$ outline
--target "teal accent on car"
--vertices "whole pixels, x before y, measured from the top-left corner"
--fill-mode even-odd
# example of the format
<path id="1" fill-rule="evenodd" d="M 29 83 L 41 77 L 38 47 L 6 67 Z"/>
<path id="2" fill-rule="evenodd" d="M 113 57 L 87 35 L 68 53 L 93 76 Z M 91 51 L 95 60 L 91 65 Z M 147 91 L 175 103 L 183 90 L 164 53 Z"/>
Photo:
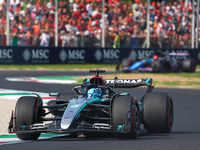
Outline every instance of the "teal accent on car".
<path id="1" fill-rule="evenodd" d="M 25 130 L 26 126 L 24 124 L 22 127 L 22 130 Z"/>
<path id="2" fill-rule="evenodd" d="M 146 85 L 150 85 L 151 83 L 148 82 L 152 79 L 151 78 L 147 78 L 146 82 L 145 80 L 146 84 Z"/>
<path id="3" fill-rule="evenodd" d="M 55 95 L 59 95 L 61 93 L 57 92 L 53 92 L 49 94 Z"/>
<path id="4" fill-rule="evenodd" d="M 123 92 L 121 93 L 119 94 L 121 95 L 129 95 L 129 92 Z"/>
<path id="5" fill-rule="evenodd" d="M 88 101 L 84 104 L 83 105 L 77 113 L 76 116 L 78 116 L 78 115 L 87 105 L 88 102 L 90 104 L 100 102 L 106 101 L 104 99 L 96 98 L 94 99 L 92 99 Z"/>
<path id="6" fill-rule="evenodd" d="M 122 125 L 119 125 L 117 129 L 117 131 L 120 131 L 122 127 Z"/>
<path id="7" fill-rule="evenodd" d="M 141 104 L 139 104 L 140 110 L 144 110 L 144 106 Z"/>
<path id="8" fill-rule="evenodd" d="M 90 104 L 94 103 L 101 102 L 105 101 L 105 99 L 95 98 L 90 100 L 86 103 L 90 103 Z"/>
<path id="9" fill-rule="evenodd" d="M 83 105 L 79 110 L 76 115 L 77 117 L 78 115 L 87 105 L 85 102 Z"/>
<path id="10" fill-rule="evenodd" d="M 76 108 L 80 106 L 77 104 L 78 105 L 74 105 L 70 106 L 72 108 Z"/>
<path id="11" fill-rule="evenodd" d="M 146 82 L 149 82 L 150 78 L 148 78 Z"/>
<path id="12" fill-rule="evenodd" d="M 88 101 L 84 104 L 83 105 L 79 110 L 76 115 L 77 117 L 78 115 L 87 105 L 87 103 L 91 104 L 99 102 L 101 102 L 106 101 L 104 99 L 96 98 L 94 99 L 92 99 Z"/>

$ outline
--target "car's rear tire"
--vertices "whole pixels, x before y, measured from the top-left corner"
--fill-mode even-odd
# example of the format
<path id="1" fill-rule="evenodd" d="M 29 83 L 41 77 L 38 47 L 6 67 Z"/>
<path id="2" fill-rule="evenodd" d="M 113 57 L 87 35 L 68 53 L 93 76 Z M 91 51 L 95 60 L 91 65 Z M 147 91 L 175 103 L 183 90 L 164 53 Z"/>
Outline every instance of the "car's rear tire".
<path id="1" fill-rule="evenodd" d="M 160 61 L 156 59 L 156 61 L 155 59 L 152 63 L 152 66 L 153 72 L 157 72 L 155 73 L 161 72 L 161 66 Z"/>
<path id="2" fill-rule="evenodd" d="M 187 59 L 183 61 L 182 64 L 182 68 L 184 72 L 195 72 L 196 68 L 196 61 L 193 59 Z"/>
<path id="3" fill-rule="evenodd" d="M 145 95 L 142 102 L 143 102 L 144 109 L 143 116 L 144 126 L 149 132 L 154 133 L 168 133 L 172 130 L 173 120 L 173 102 L 171 97 L 166 93 L 149 93 Z"/>
<path id="4" fill-rule="evenodd" d="M 139 130 L 140 124 L 140 115 L 137 100 L 133 97 L 128 95 L 126 96 L 121 96 L 114 98 L 112 105 L 112 118 L 114 130 L 117 131 L 116 136 L 118 138 L 136 138 L 137 136 L 137 131 Z M 125 131 L 128 131 L 130 132 L 123 133 L 120 131 L 125 129 L 122 128 L 126 128 Z M 126 130 L 127 129 L 129 130 Z"/>
<path id="5" fill-rule="evenodd" d="M 15 112 L 15 126 L 17 130 L 22 130 L 23 126 L 25 126 L 30 125 L 34 123 L 38 123 L 38 121 L 37 119 L 40 111 L 39 110 L 39 106 L 43 105 L 41 104 L 43 103 L 39 101 L 37 97 L 25 96 L 24 97 L 20 97 L 18 101 L 17 102 Z M 38 133 L 18 133 L 16 134 L 19 139 L 26 140 L 37 140 L 39 138 L 40 134 L 40 133 L 36 132 Z"/>
<path id="6" fill-rule="evenodd" d="M 129 65 L 129 59 L 128 58 L 124 58 L 122 61 L 121 65 L 122 69 L 126 67 L 129 67 L 130 63 Z"/>

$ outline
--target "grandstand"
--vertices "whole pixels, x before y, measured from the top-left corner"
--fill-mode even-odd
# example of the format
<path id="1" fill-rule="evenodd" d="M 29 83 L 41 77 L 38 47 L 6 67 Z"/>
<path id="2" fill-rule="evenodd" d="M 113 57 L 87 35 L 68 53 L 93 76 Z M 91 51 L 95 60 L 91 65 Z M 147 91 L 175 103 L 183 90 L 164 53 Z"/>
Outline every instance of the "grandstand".
<path id="1" fill-rule="evenodd" d="M 9 8 L 9 19 L 10 23 L 9 28 L 10 37 L 9 46 L 55 46 L 55 7 L 54 0 L 44 1 L 46 0 L 38 0 L 34 1 L 30 0 L 11 0 Z M 58 46 L 65 47 L 101 47 L 102 33 L 102 0 L 60 0 L 58 4 Z M 127 1 L 113 0 L 106 0 L 104 8 L 105 16 L 104 14 L 105 32 L 105 47 L 110 48 L 146 48 L 147 26 L 147 2 L 140 0 Z M 193 5 L 190 1 L 186 1 L 176 1 L 171 3 L 155 1 L 151 1 L 150 6 L 150 48 L 191 48 L 192 26 L 192 16 L 193 18 L 192 9 Z M 0 45 L 7 45 L 6 40 L 6 1 L 0 0 Z M 194 39 L 200 34 L 200 29 L 195 26 L 195 30 Z M 200 13 L 197 16 L 197 4 L 194 2 L 195 14 L 195 22 Z"/>

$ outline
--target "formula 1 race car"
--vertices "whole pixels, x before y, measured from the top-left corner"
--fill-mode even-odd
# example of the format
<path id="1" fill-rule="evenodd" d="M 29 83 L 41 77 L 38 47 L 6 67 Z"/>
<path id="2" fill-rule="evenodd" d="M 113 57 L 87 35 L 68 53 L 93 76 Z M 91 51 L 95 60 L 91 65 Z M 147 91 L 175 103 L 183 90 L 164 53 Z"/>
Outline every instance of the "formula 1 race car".
<path id="1" fill-rule="evenodd" d="M 135 138 L 139 135 L 144 134 L 144 131 L 152 133 L 168 133 L 172 130 L 173 120 L 173 103 L 172 98 L 168 93 L 160 92 L 152 92 L 153 88 L 151 78 L 141 79 L 118 79 L 106 80 L 98 75 L 106 70 L 90 70 L 91 73 L 97 73 L 94 77 L 85 79 L 82 84 L 76 85 L 73 89 L 76 93 L 73 99 L 62 99 L 59 93 L 50 93 L 50 96 L 57 96 L 57 100 L 50 100 L 46 106 L 44 106 L 42 98 L 37 94 L 34 96 L 24 96 L 20 97 L 16 104 L 15 110 L 12 114 L 10 123 L 8 128 L 10 133 L 15 133 L 19 139 L 26 140 L 37 140 L 41 133 L 50 133 L 48 132 L 63 134 L 69 134 L 75 136 L 80 133 L 88 135 L 98 133 L 112 134 L 119 138 Z M 117 88 L 135 88 L 141 86 L 147 86 L 147 90 L 141 100 L 138 100 L 133 96 L 125 92 L 121 93 L 114 90 Z"/>
<path id="2" fill-rule="evenodd" d="M 121 65 L 122 71 L 125 72 L 130 72 L 136 70 L 140 71 L 141 72 L 195 72 L 196 68 L 196 61 L 190 57 L 188 53 L 168 53 L 166 54 L 159 51 L 153 57 L 145 60 L 139 60 L 135 62 L 132 62 L 130 57 L 126 58 L 123 59 Z M 175 57 L 177 56 L 186 57 L 186 59 L 182 60 L 177 60 Z M 116 67 L 119 68 L 119 66 Z"/>

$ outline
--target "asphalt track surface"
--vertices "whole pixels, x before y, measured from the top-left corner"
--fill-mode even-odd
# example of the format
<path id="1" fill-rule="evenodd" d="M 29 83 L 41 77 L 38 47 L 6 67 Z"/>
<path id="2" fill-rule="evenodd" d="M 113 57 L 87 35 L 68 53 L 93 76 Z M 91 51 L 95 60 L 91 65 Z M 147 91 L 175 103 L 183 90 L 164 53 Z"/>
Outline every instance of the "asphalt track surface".
<path id="1" fill-rule="evenodd" d="M 181 150 L 200 150 L 200 96 L 200 89 L 184 89 L 156 88 L 155 86 L 154 91 L 161 92 L 168 92 L 172 96 L 174 104 L 174 123 L 172 131 L 170 134 L 149 134 L 141 136 L 136 139 L 127 140 L 121 140 L 111 136 L 101 137 L 83 138 L 85 137 L 74 138 L 67 136 L 48 139 L 44 140 L 34 141 L 30 141 L 16 144 L 2 145 L 0 146 L 0 150 L 22 150 L 20 149 L 29 150 L 41 150 L 56 150 L 54 149 L 62 150 L 66 149 L 73 150 L 138 150 L 155 150 L 159 149 L 164 150 L 174 149 Z M 24 82 L 10 82 L 5 80 L 5 77 L 20 77 L 24 76 L 29 77 L 34 76 L 38 76 L 71 75 L 85 75 L 89 72 L 77 72 L 55 71 L 0 71 L 0 82 L 1 88 L 22 90 L 27 90 L 41 92 L 55 92 L 59 91 L 64 94 L 69 95 L 73 95 L 72 89 L 73 85 L 61 85 L 47 84 Z M 139 88 L 135 89 L 119 89 L 119 91 L 127 91 L 134 95 L 139 99 L 140 99 L 146 88 Z"/>

